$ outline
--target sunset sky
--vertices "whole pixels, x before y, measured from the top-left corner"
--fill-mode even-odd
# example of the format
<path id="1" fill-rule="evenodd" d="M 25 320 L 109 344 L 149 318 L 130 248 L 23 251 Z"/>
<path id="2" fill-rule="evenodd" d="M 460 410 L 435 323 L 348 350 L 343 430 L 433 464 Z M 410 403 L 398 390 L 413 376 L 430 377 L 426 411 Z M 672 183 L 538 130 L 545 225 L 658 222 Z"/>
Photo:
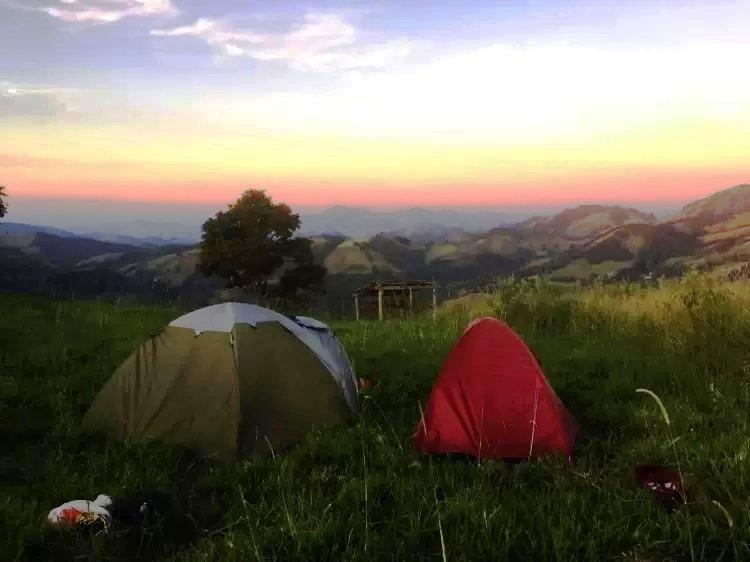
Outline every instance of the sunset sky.
<path id="1" fill-rule="evenodd" d="M 422 206 L 544 207 L 593 202 L 656 205 L 677 204 L 750 179 L 750 0 L 543 1 L 395 0 L 364 1 L 142 0 L 0 0 L 0 181 L 25 209 L 68 199 L 127 200 L 129 205 L 224 205 L 248 187 L 266 187 L 274 197 L 304 208 L 340 204 L 376 207 Z"/>

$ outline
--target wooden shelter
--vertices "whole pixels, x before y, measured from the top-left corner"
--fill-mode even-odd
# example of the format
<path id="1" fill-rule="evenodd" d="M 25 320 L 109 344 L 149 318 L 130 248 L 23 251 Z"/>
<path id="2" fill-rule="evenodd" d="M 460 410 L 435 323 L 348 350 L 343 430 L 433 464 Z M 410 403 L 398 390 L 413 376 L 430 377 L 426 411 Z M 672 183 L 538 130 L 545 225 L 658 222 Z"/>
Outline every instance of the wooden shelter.
<path id="1" fill-rule="evenodd" d="M 377 298 L 378 318 L 381 322 L 384 318 L 384 305 L 388 304 L 389 308 L 406 309 L 410 312 L 414 312 L 416 292 L 432 290 L 432 303 L 433 317 L 435 316 L 437 305 L 437 288 L 435 282 L 419 280 L 420 281 L 399 281 L 385 282 L 377 281 L 369 283 L 355 290 L 353 294 L 356 319 L 360 321 L 361 309 L 361 300 L 367 298 Z"/>

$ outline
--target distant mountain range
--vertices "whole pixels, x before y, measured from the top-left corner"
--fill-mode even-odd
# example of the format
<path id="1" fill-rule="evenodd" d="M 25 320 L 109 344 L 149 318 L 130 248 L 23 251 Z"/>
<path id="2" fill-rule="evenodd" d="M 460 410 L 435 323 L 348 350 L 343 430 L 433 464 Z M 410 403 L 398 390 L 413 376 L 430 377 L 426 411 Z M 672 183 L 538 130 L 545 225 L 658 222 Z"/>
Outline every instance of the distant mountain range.
<path id="1" fill-rule="evenodd" d="M 380 233 L 405 236 L 415 241 L 424 242 L 446 240 L 465 232 L 482 232 L 499 226 L 512 224 L 529 217 L 529 215 L 484 211 L 458 210 L 434 210 L 419 208 L 388 211 L 378 211 L 354 207 L 336 206 L 320 212 L 302 212 L 300 235 L 306 236 L 327 235 L 343 236 L 356 239 L 365 239 Z M 128 222 L 112 223 L 93 230 L 74 230 L 19 223 L 2 223 L 0 233 L 13 234 L 40 232 L 66 237 L 83 237 L 109 242 L 141 246 L 154 246 L 178 244 L 196 244 L 200 238 L 200 225 L 188 225 L 138 220 Z"/>
<path id="2" fill-rule="evenodd" d="M 375 211 L 363 208 L 336 206 L 319 213 L 302 213 L 300 233 L 305 236 L 326 235 L 344 236 L 355 239 L 367 238 L 382 233 L 405 236 L 415 241 L 430 241 L 443 240 L 464 232 L 482 232 L 499 226 L 513 224 L 529 216 L 525 215 L 486 211 L 452 210 L 435 210 L 419 208 L 388 211 Z"/>
<path id="3" fill-rule="evenodd" d="M 183 245 L 150 244 L 139 239 L 137 244 L 125 244 L 82 237 L 64 230 L 13 223 L 0 223 L 0 291 L 40 292 L 56 296 L 88 298 L 103 296 L 132 296 L 157 300 L 175 300 L 189 293 L 190 278 L 196 278 L 197 285 L 210 284 L 212 291 L 218 287 L 217 282 L 204 279 L 194 270 L 198 260 L 187 258 L 189 272 L 183 275 L 179 262 L 184 254 L 195 253 L 194 244 Z M 211 292 L 201 291 L 198 302 Z M 148 268 L 152 262 L 162 266 Z"/>
<path id="4" fill-rule="evenodd" d="M 0 222 L 0 236 L 21 236 L 30 235 L 38 233 L 43 233 L 63 237 L 74 237 L 77 235 L 72 232 L 57 228 L 45 226 L 8 222 Z"/>
<path id="5" fill-rule="evenodd" d="M 135 236 L 124 234 L 118 234 L 106 232 L 76 232 L 52 227 L 20 223 L 2 222 L 0 226 L 0 236 L 19 236 L 40 233 L 53 235 L 66 238 L 85 238 L 114 243 L 143 247 L 147 247 L 171 245 L 189 245 L 198 243 L 198 237 L 182 236 Z M 127 226 L 122 229 L 127 230 Z"/>
<path id="6" fill-rule="evenodd" d="M 441 241 L 421 242 L 394 235 L 381 235 L 360 241 L 332 236 L 314 237 L 316 255 L 332 275 L 354 275 L 362 277 L 431 277 L 448 284 L 471 285 L 492 281 L 494 277 L 512 274 L 521 277 L 538 276 L 560 281 L 585 281 L 593 278 L 634 279 L 648 272 L 658 275 L 678 275 L 689 269 L 712 269 L 720 274 L 729 273 L 743 266 L 750 258 L 750 185 L 739 185 L 688 205 L 672 216 L 660 221 L 654 215 L 633 209 L 614 206 L 584 205 L 546 217 L 534 217 L 515 224 L 493 228 L 481 233 L 463 233 Z"/>
<path id="7" fill-rule="evenodd" d="M 201 224 L 185 224 L 176 222 L 144 220 L 135 220 L 126 222 L 115 222 L 83 231 L 77 231 L 80 235 L 107 241 L 126 243 L 161 245 L 170 244 L 195 244 L 200 240 Z"/>
<path id="8" fill-rule="evenodd" d="M 489 212 L 429 211 L 422 209 L 384 213 L 339 207 L 305 218 L 305 232 L 312 239 L 315 258 L 328 269 L 328 302 L 348 302 L 353 287 L 371 280 L 389 278 L 428 278 L 458 290 L 475 288 L 503 276 L 538 277 L 565 282 L 605 279 L 636 279 L 645 274 L 678 275 L 689 269 L 710 270 L 729 277 L 750 270 L 750 184 L 730 188 L 691 204 L 664 220 L 632 208 L 586 204 L 546 217 L 526 217 L 511 223 L 512 216 Z M 14 223 L 0 223 L 0 290 L 34 290 L 48 293 L 85 296 L 130 294 L 155 298 L 186 299 L 202 303 L 222 288 L 219 280 L 203 278 L 197 271 L 198 257 L 195 240 L 102 234 L 86 237 L 66 230 Z M 363 236 L 341 233 L 352 229 Z M 324 234 L 309 234 L 321 228 Z M 363 234 L 378 229 L 375 235 Z"/>

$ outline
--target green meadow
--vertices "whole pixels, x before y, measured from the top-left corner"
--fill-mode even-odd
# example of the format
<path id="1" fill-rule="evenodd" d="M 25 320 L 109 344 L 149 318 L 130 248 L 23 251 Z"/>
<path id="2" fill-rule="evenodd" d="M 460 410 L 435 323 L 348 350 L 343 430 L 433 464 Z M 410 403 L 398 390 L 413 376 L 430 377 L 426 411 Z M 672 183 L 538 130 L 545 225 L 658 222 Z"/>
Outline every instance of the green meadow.
<path id="1" fill-rule="evenodd" d="M 359 375 L 376 383 L 360 396 L 361 416 L 356 426 L 316 432 L 292 450 L 230 464 L 216 463 L 159 443 L 115 443 L 80 433 L 79 422 L 97 391 L 133 348 L 183 311 L 119 306 L 96 302 L 64 302 L 8 295 L 0 296 L 0 560 L 342 560 L 451 561 L 468 560 L 569 561 L 592 560 L 750 560 L 750 432 L 750 283 L 720 283 L 697 275 L 655 286 L 617 285 L 577 288 L 510 282 L 489 293 L 443 305 L 435 321 L 429 316 L 408 321 L 333 323 Z M 410 438 L 442 363 L 470 318 L 481 315 L 501 317 L 525 338 L 558 394 L 580 424 L 575 463 L 557 457 L 513 464 L 464 458 L 424 456 L 413 451 Z M 48 528 L 46 512 L 65 501 L 98 496 L 128 497 L 146 492 L 163 493 L 170 505 L 142 529 L 114 528 L 109 534 Z M 633 470 L 638 463 L 658 463 L 681 470 L 692 489 L 689 502 L 670 512 L 634 481 Z M 645 388 L 660 397 L 664 411 L 652 396 L 635 390 Z"/>

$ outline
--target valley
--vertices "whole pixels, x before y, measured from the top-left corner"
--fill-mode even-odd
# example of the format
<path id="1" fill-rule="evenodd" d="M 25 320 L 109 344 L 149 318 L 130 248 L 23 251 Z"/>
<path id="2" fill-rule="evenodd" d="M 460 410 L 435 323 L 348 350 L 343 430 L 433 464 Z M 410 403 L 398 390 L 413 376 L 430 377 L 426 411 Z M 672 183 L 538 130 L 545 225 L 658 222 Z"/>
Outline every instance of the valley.
<path id="1" fill-rule="evenodd" d="M 327 268 L 326 295 L 316 297 L 315 306 L 327 308 L 330 313 L 349 314 L 351 290 L 375 279 L 433 279 L 440 284 L 443 298 L 478 290 L 506 277 L 543 279 L 561 283 L 588 283 L 592 281 L 639 280 L 643 275 L 673 277 L 691 270 L 707 271 L 720 277 L 737 276 L 750 256 L 750 183 L 730 188 L 689 204 L 673 216 L 660 221 L 652 214 L 617 206 L 583 205 L 549 216 L 539 216 L 477 232 L 424 220 L 452 219 L 457 225 L 456 213 L 408 210 L 396 221 L 392 212 L 380 222 L 401 229 L 362 237 L 338 233 L 312 233 L 315 224 L 324 229 L 325 220 L 303 225 L 301 232 L 311 239 L 315 261 Z M 0 290 L 36 292 L 85 298 L 129 296 L 137 300 L 198 304 L 220 298 L 222 287 L 220 280 L 203 277 L 196 269 L 200 255 L 195 244 L 177 244 L 160 238 L 143 239 L 111 236 L 98 240 L 47 227 L 1 223 L 0 228 Z M 346 212 L 346 208 L 333 208 L 328 219 Z M 417 217 L 410 227 L 402 221 L 405 216 Z M 378 213 L 369 212 L 371 229 Z M 484 213 L 481 220 L 490 221 L 490 213 Z"/>

